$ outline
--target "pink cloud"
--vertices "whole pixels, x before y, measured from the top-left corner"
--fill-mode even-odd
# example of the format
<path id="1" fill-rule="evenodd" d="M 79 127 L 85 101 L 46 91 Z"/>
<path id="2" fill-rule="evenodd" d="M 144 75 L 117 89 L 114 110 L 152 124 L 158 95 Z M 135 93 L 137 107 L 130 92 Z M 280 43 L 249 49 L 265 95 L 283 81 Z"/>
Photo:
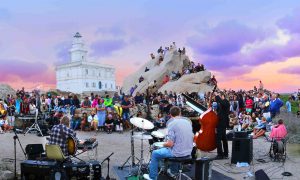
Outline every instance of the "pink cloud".
<path id="1" fill-rule="evenodd" d="M 278 71 L 279 73 L 292 74 L 300 75 L 300 66 L 294 66 L 290 67 L 284 68 Z"/>

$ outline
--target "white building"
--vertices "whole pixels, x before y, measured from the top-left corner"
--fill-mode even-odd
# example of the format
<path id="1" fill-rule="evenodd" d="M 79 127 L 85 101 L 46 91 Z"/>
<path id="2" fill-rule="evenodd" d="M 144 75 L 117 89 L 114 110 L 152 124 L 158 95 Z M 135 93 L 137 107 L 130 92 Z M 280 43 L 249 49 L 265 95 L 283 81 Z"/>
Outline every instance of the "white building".
<path id="1" fill-rule="evenodd" d="M 66 64 L 60 65 L 56 67 L 56 79 L 57 83 L 56 86 L 58 90 L 67 91 L 75 93 L 87 93 L 91 92 L 112 91 L 116 91 L 115 70 L 114 66 L 109 65 L 105 65 L 94 62 L 87 61 L 87 51 L 84 45 L 81 35 L 77 32 L 73 39 L 72 47 L 69 51 L 71 59 L 71 62 Z"/>

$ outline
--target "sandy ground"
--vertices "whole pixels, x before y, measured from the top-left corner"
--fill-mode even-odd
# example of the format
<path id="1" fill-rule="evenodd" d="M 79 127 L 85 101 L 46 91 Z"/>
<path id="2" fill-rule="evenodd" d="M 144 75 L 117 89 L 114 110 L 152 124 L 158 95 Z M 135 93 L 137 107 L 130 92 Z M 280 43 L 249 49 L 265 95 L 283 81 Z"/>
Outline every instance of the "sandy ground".
<path id="1" fill-rule="evenodd" d="M 300 167 L 300 146 L 292 145 L 288 145 L 288 157 L 285 163 L 275 162 L 270 161 L 270 159 L 267 155 L 270 145 L 271 144 L 262 138 L 254 140 L 254 147 L 253 151 L 254 155 L 254 160 L 250 167 L 238 168 L 234 165 L 230 165 L 230 159 L 214 161 L 213 164 L 213 169 L 235 179 L 254 179 L 254 177 L 248 177 L 247 172 L 254 174 L 255 171 L 259 169 L 264 169 L 271 179 L 300 179 L 300 175 L 299 171 Z M 130 132 L 107 134 L 104 132 L 97 133 L 91 132 L 77 132 L 77 136 L 81 139 L 85 139 L 91 137 L 96 137 L 99 143 L 98 150 L 98 155 L 97 159 L 101 161 L 114 151 L 114 155 L 111 158 L 111 177 L 117 178 L 112 170 L 112 166 L 121 166 L 130 155 Z M 6 133 L 4 134 L 0 134 L 0 156 L 1 164 L 13 167 L 13 163 L 8 160 L 7 158 L 13 159 L 13 139 L 14 133 Z M 18 135 L 23 148 L 28 144 L 40 143 L 44 145 L 47 141 L 45 137 L 39 137 L 34 134 L 26 134 L 26 136 L 19 134 Z M 20 164 L 25 158 L 19 145 L 17 142 L 17 169 L 20 173 Z M 146 140 L 144 145 L 145 149 L 144 155 L 147 163 L 149 160 L 150 155 L 149 150 L 149 145 Z M 135 148 L 136 156 L 140 158 L 140 149 L 141 145 L 140 140 L 135 140 Z M 284 177 L 280 174 L 285 171 L 289 171 L 294 175 L 290 177 Z M 202 156 L 214 157 L 216 155 L 216 151 L 209 153 L 202 153 Z M 89 160 L 88 152 L 78 156 L 84 160 Z M 102 168 L 103 172 L 103 176 L 106 176 L 107 168 L 107 164 L 105 163 Z M 265 163 L 258 162 L 257 159 L 265 159 Z M 231 142 L 229 142 L 229 149 L 231 152 Z"/>

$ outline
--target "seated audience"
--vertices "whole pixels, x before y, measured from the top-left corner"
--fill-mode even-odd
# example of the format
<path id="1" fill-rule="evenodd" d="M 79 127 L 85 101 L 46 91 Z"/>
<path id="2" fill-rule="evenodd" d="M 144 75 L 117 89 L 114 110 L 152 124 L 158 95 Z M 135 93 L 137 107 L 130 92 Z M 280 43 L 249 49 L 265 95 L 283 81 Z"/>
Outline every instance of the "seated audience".
<path id="1" fill-rule="evenodd" d="M 280 140 L 285 138 L 287 134 L 287 130 L 284 124 L 283 125 L 283 120 L 282 119 L 278 120 L 278 121 L 277 125 L 272 126 L 271 132 L 269 138 L 272 139 Z"/>
<path id="2" fill-rule="evenodd" d="M 260 125 L 256 125 L 258 126 L 254 127 L 253 132 L 253 139 L 255 139 L 259 137 L 264 135 L 266 131 L 266 127 L 267 123 L 266 118 L 262 117 L 262 121 Z"/>
<path id="3" fill-rule="evenodd" d="M 97 126 L 98 128 L 98 115 L 97 117 L 96 113 L 94 109 L 91 111 L 91 115 L 88 117 L 88 121 L 91 125 L 91 128 L 95 129 L 93 130 L 98 130 Z"/>
<path id="4" fill-rule="evenodd" d="M 112 133 L 114 126 L 114 121 L 116 120 L 113 119 L 113 115 L 112 114 L 108 114 L 108 115 L 105 121 L 105 127 L 108 134 Z"/>

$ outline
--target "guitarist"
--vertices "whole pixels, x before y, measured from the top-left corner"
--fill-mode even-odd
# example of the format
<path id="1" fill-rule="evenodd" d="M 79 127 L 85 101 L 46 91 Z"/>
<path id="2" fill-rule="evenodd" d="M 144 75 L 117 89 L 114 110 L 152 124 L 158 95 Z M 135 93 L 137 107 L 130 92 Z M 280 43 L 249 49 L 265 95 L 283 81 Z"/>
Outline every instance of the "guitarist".
<path id="1" fill-rule="evenodd" d="M 65 156 L 68 156 L 67 138 L 70 137 L 70 136 L 76 138 L 76 140 L 78 142 L 79 142 L 77 138 L 76 137 L 76 133 L 71 129 L 69 127 L 69 123 L 70 121 L 68 117 L 66 116 L 65 116 L 61 118 L 60 123 L 61 124 L 56 125 L 55 124 L 51 130 L 50 138 L 48 143 L 54 145 L 59 145 L 62 151 Z M 80 143 L 82 143 L 81 141 Z"/>

